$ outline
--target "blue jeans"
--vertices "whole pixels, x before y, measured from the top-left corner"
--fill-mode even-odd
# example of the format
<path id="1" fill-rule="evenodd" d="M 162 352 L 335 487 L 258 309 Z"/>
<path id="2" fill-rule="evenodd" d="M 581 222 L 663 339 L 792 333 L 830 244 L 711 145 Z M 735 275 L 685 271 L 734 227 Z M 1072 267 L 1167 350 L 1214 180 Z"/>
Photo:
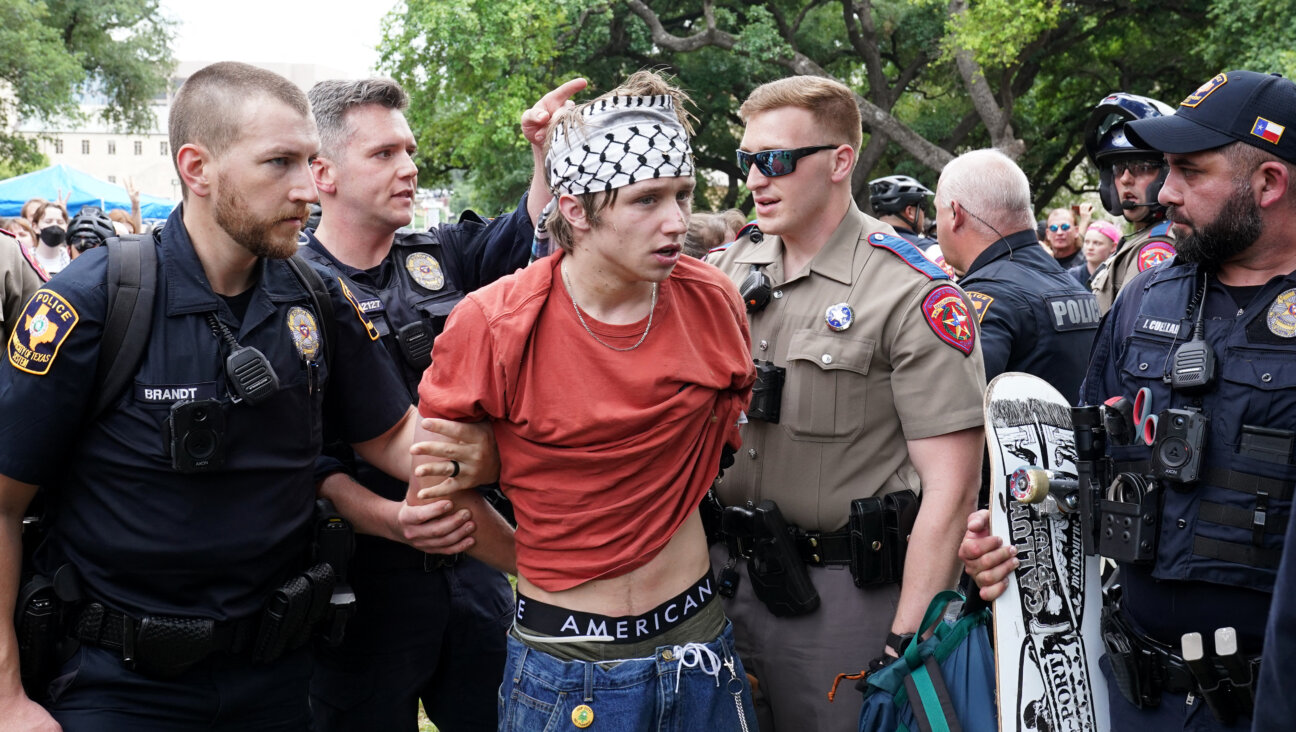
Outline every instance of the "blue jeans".
<path id="1" fill-rule="evenodd" d="M 653 657 L 612 662 L 563 661 L 530 648 L 510 635 L 508 642 L 508 660 L 499 698 L 501 732 L 526 732 L 549 729 L 572 729 L 574 712 L 585 715 L 599 729 L 669 732 L 692 730 L 756 730 L 755 716 L 745 672 L 734 650 L 732 626 L 727 620 L 722 634 L 710 643 L 659 647 Z"/>

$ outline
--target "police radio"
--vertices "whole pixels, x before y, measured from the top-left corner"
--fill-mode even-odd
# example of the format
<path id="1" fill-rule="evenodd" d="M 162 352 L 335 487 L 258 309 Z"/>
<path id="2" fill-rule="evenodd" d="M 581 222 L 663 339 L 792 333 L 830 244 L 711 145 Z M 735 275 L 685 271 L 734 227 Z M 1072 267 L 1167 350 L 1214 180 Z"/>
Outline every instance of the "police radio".
<path id="1" fill-rule="evenodd" d="M 772 290 L 772 282 L 768 275 L 756 265 L 752 265 L 751 269 L 747 276 L 739 286 L 739 292 L 749 314 L 762 311 L 768 304 L 771 298 Z"/>
<path id="2" fill-rule="evenodd" d="M 1187 394 L 1199 392 L 1208 388 L 1214 383 L 1216 370 L 1216 358 L 1213 350 L 1204 338 L 1204 299 L 1208 276 L 1204 275 L 1201 287 L 1193 299 L 1197 312 L 1190 340 L 1179 347 L 1174 353 L 1172 370 L 1170 376 L 1170 384 L 1174 390 Z"/>

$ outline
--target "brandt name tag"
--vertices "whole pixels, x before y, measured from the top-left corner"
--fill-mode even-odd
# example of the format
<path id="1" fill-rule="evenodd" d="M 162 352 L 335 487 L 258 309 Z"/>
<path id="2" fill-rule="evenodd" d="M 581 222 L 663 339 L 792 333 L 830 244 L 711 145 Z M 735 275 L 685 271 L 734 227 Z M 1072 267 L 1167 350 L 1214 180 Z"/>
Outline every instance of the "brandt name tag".
<path id="1" fill-rule="evenodd" d="M 161 404 L 168 404 L 180 401 L 193 400 L 205 400 L 218 398 L 217 385 L 214 381 L 205 383 L 170 385 L 153 385 L 135 384 L 135 398 L 137 402 Z"/>
<path id="2" fill-rule="evenodd" d="M 1092 294 L 1044 297 L 1052 318 L 1055 331 L 1062 332 L 1096 328 L 1101 316 L 1096 300 Z"/>
<path id="3" fill-rule="evenodd" d="M 1137 320 L 1135 330 L 1147 334 L 1164 337 L 1178 338 L 1181 334 L 1184 325 L 1178 320 L 1171 320 L 1144 315 L 1140 315 Z"/>

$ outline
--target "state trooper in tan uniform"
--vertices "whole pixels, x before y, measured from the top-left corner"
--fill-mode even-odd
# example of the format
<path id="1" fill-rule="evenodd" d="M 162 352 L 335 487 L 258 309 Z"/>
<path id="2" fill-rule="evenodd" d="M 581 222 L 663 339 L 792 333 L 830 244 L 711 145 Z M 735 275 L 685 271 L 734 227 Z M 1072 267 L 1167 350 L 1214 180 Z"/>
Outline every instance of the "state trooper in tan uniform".
<path id="1" fill-rule="evenodd" d="M 1175 254 L 1174 234 L 1165 218 L 1167 209 L 1156 200 L 1168 169 L 1160 152 L 1142 148 L 1125 136 L 1126 122 L 1172 114 L 1173 110 L 1157 100 L 1127 93 L 1114 93 L 1106 97 L 1095 106 L 1086 124 L 1085 146 L 1090 160 L 1100 171 L 1100 197 L 1105 208 L 1113 215 L 1123 215 L 1136 230 L 1122 239 L 1107 260 L 1095 271 L 1090 283 L 1102 313 L 1107 313 L 1123 285 L 1140 272 L 1164 262 Z"/>
<path id="2" fill-rule="evenodd" d="M 959 569 L 956 554 L 963 518 L 974 508 L 982 447 L 982 396 L 986 381 L 972 308 L 961 289 L 888 226 L 860 212 L 851 198 L 850 177 L 860 139 L 860 122 L 853 95 L 841 84 L 817 77 L 793 77 L 756 89 L 740 109 L 747 126 L 738 156 L 756 205 L 758 228 L 707 257 L 737 283 L 748 306 L 754 359 L 761 375 L 735 462 L 717 482 L 726 540 L 712 545 L 712 562 L 719 570 L 741 657 L 756 681 L 755 694 L 762 731 L 842 730 L 858 724 L 858 697 L 829 704 L 825 696 L 838 672 L 859 672 L 879 655 L 896 653 L 916 628 L 933 594 L 953 585 Z M 768 518 L 770 500 L 797 537 L 793 547 L 819 600 L 807 603 L 803 586 L 775 588 L 742 557 L 761 538 L 736 517 Z M 913 530 L 906 560 L 895 537 L 882 536 L 881 526 L 888 511 Z M 852 564 L 851 528 L 862 537 Z M 896 581 L 903 568 L 903 592 Z"/>

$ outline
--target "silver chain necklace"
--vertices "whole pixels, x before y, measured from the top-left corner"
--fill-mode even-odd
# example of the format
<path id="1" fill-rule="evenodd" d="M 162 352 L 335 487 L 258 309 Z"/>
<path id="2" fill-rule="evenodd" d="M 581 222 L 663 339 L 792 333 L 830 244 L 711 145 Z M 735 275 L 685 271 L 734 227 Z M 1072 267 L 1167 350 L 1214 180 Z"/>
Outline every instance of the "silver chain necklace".
<path id="1" fill-rule="evenodd" d="M 658 290 L 657 282 L 652 284 L 652 298 L 648 322 L 642 335 L 634 345 L 623 348 L 613 346 L 607 343 L 597 336 L 588 325 L 583 317 L 581 309 L 575 300 L 574 293 L 566 268 L 560 264 L 560 268 L 564 282 L 579 321 L 589 335 L 600 344 L 609 349 L 622 352 L 629 351 L 636 349 L 644 342 L 651 328 L 657 300 Z"/>

